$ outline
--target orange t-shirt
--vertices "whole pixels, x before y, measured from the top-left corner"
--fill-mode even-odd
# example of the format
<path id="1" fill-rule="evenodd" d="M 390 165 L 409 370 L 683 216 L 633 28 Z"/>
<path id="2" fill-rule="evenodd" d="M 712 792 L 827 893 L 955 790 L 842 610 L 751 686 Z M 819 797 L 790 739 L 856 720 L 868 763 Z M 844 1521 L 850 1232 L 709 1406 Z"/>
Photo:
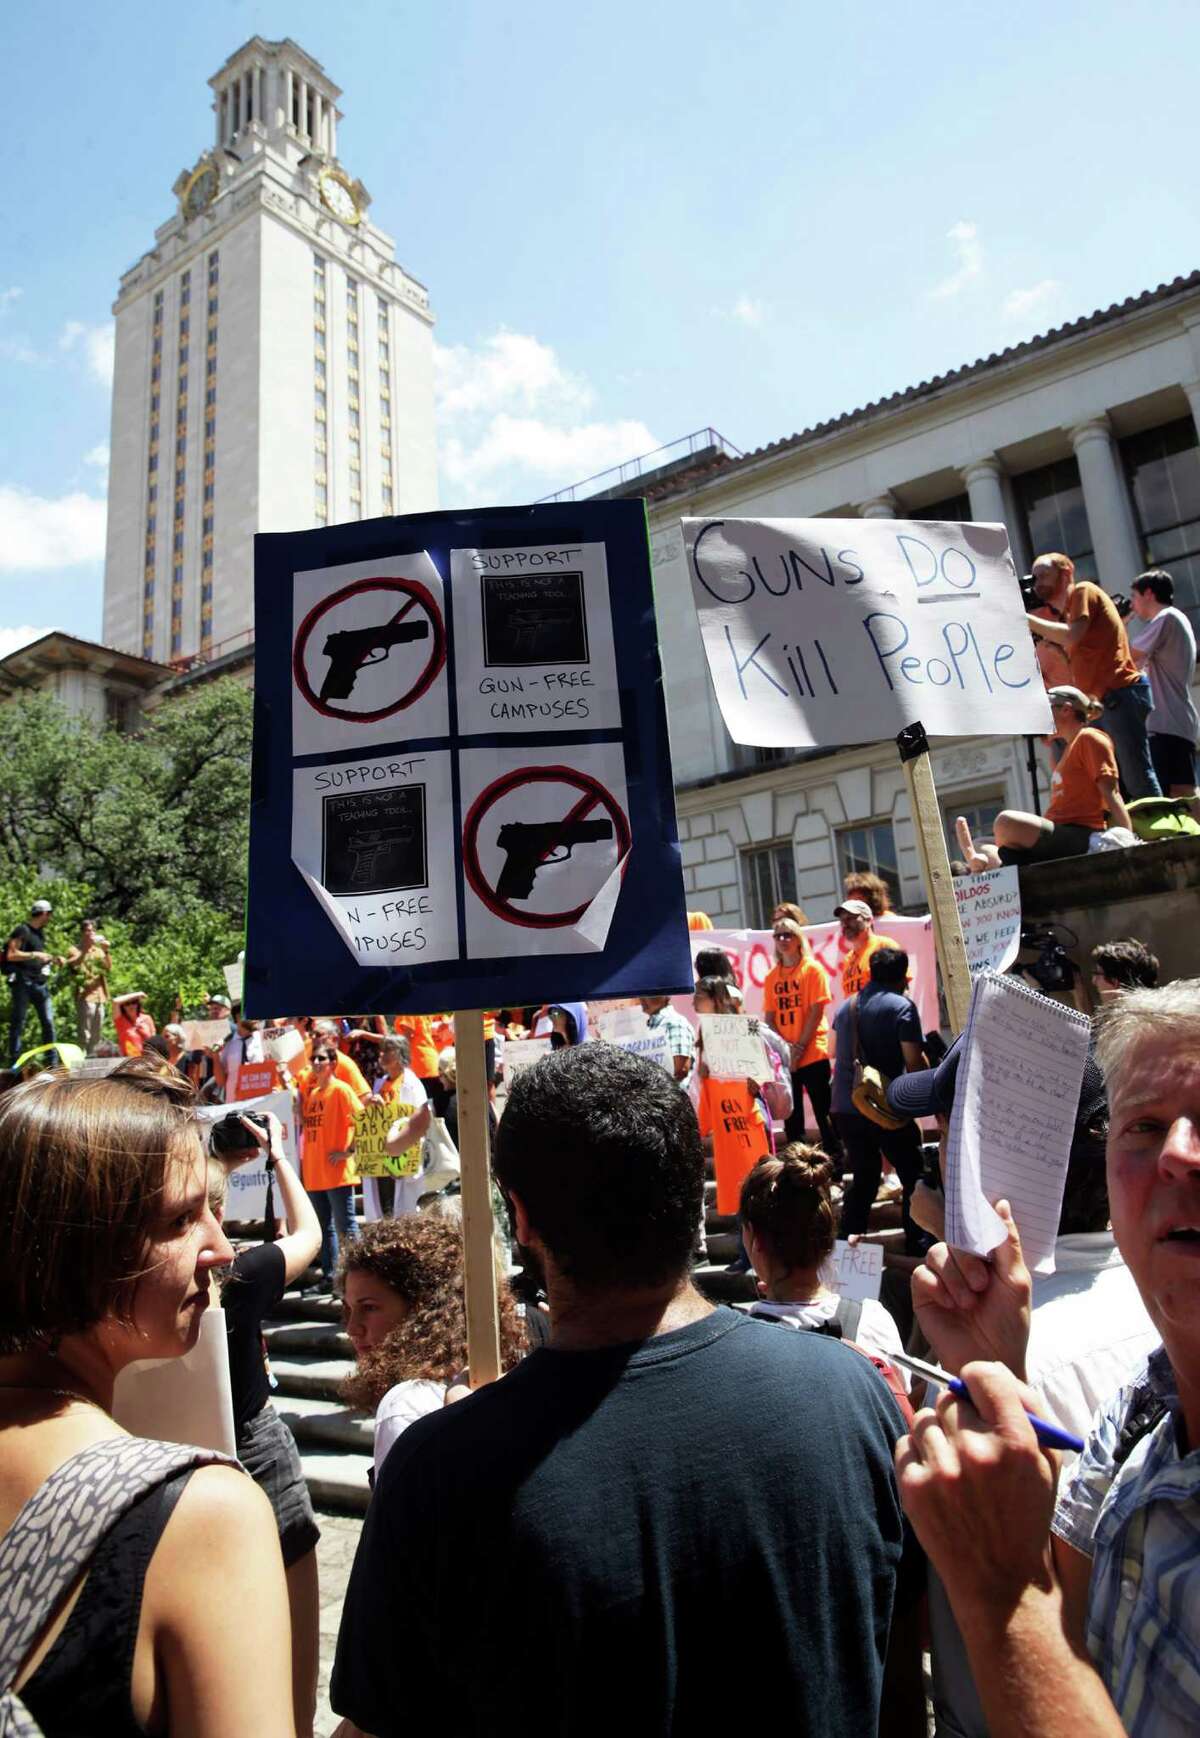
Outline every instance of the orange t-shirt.
<path id="1" fill-rule="evenodd" d="M 405 1017 L 397 1016 L 394 1021 L 394 1028 L 397 1034 L 408 1039 L 410 1050 L 410 1066 L 414 1074 L 423 1079 L 436 1078 L 438 1071 L 438 1051 L 433 1034 L 433 1021 L 431 1017 Z"/>
<path id="2" fill-rule="evenodd" d="M 1085 726 L 1069 745 L 1051 776 L 1052 795 L 1045 812 L 1045 819 L 1058 823 L 1086 826 L 1090 831 L 1101 831 L 1106 825 L 1106 813 L 1097 780 L 1102 777 L 1117 778 L 1118 772 L 1112 740 L 1104 731 Z"/>
<path id="3" fill-rule="evenodd" d="M 736 1214 L 739 1210 L 742 1181 L 758 1160 L 770 1152 L 769 1138 L 757 1099 L 752 1096 L 746 1083 L 721 1081 L 706 1077 L 700 1084 L 698 1117 L 701 1135 L 713 1137 L 713 1157 L 717 1188 L 717 1211 L 722 1214 Z"/>
<path id="4" fill-rule="evenodd" d="M 371 1093 L 371 1087 L 350 1054 L 337 1050 L 334 1072 L 335 1079 L 346 1086 L 359 1100 Z M 312 1083 L 313 1073 L 310 1063 L 297 1078 L 297 1086 L 302 1093 Z"/>
<path id="5" fill-rule="evenodd" d="M 327 1154 L 351 1149 L 359 1104 L 353 1090 L 335 1078 L 321 1087 L 307 1080 L 301 1089 L 302 1149 L 302 1179 L 306 1189 L 319 1191 L 343 1186 L 353 1177 L 353 1168 L 349 1162 L 331 1163 Z"/>
<path id="6" fill-rule="evenodd" d="M 869 964 L 871 956 L 882 948 L 897 945 L 887 938 L 870 931 L 858 938 L 843 960 L 841 967 L 841 978 L 843 993 L 846 998 L 857 994 L 870 980 Z"/>
<path id="7" fill-rule="evenodd" d="M 1082 640 L 1068 652 L 1071 671 L 1071 682 L 1085 694 L 1101 701 L 1109 690 L 1126 688 L 1138 679 L 1139 672 L 1132 658 L 1126 629 L 1109 595 L 1091 582 L 1076 582 L 1069 595 L 1065 615 L 1068 624 L 1086 618 L 1089 627 Z"/>
<path id="8" fill-rule="evenodd" d="M 1049 640 L 1034 636 L 1034 650 L 1044 683 L 1047 689 L 1055 686 L 1072 684 L 1071 665 L 1066 649 Z M 1057 611 L 1043 604 L 1029 613 L 1047 621 L 1059 621 L 1063 619 Z"/>
<path id="9" fill-rule="evenodd" d="M 764 1008 L 768 1023 L 790 1044 L 796 1041 L 807 1016 L 815 1006 L 827 1007 L 832 999 L 828 976 L 823 966 L 810 956 L 801 958 L 796 968 L 790 971 L 778 964 L 768 973 L 764 987 Z M 828 1056 L 828 1018 L 823 1012 L 814 1033 L 800 1059 L 793 1067 L 805 1067 Z"/>

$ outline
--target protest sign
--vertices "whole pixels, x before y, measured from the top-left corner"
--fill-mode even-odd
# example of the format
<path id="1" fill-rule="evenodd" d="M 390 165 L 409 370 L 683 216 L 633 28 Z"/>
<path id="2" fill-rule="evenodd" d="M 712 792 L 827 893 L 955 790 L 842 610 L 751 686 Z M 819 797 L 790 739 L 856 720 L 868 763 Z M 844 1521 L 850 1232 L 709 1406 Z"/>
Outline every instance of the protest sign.
<path id="1" fill-rule="evenodd" d="M 276 1064 L 272 1062 L 243 1064 L 234 1069 L 232 1081 L 226 1083 L 226 1102 L 246 1100 L 271 1093 L 276 1084 Z"/>
<path id="2" fill-rule="evenodd" d="M 1007 1230 L 992 1204 L 1007 1199 L 1021 1234 L 1025 1262 L 1033 1272 L 1053 1273 L 1059 1217 L 1091 1027 L 1087 1016 L 1041 995 L 1013 977 L 984 972 L 976 979 L 959 1065 L 944 1168 L 947 1244 L 984 1256 L 1005 1240 Z"/>
<path id="3" fill-rule="evenodd" d="M 515 1075 L 533 1065 L 551 1053 L 551 1041 L 547 1038 L 507 1040 L 503 1051 L 505 1081 L 510 1084 Z"/>
<path id="4" fill-rule="evenodd" d="M 120 1056 L 114 1057 L 84 1057 L 69 1064 L 70 1072 L 73 1077 L 94 1078 L 106 1076 L 128 1059 Z"/>
<path id="5" fill-rule="evenodd" d="M 210 1303 L 201 1316 L 197 1343 L 181 1357 L 139 1360 L 120 1369 L 113 1387 L 112 1414 L 115 1422 L 128 1433 L 153 1440 L 200 1446 L 236 1458 L 237 1448 L 233 1412 L 226 1317 L 221 1306 Z"/>
<path id="6" fill-rule="evenodd" d="M 274 1113 L 281 1125 L 283 1152 L 299 1174 L 300 1156 L 293 1115 L 292 1095 L 287 1090 L 277 1090 L 254 1099 L 238 1102 L 234 1108 L 227 1105 L 200 1105 L 195 1112 L 197 1120 L 208 1126 L 231 1113 L 231 1107 L 239 1114 L 249 1111 Z M 262 1219 L 266 1214 L 268 1173 L 262 1158 L 229 1169 L 225 1216 L 227 1220 L 241 1222 Z"/>
<path id="7" fill-rule="evenodd" d="M 1013 865 L 975 875 L 956 877 L 954 887 L 971 977 L 984 970 L 1003 972 L 1012 964 L 1020 948 L 1021 906 L 1018 870 Z"/>
<path id="8" fill-rule="evenodd" d="M 723 1081 L 743 1081 L 750 1079 L 760 1082 L 772 1079 L 773 1075 L 756 1017 L 745 1015 L 702 1015 L 699 1020 L 704 1060 L 712 1078 Z"/>
<path id="9" fill-rule="evenodd" d="M 183 1023 L 185 1046 L 188 1050 L 210 1051 L 220 1049 L 229 1038 L 231 1029 L 228 1020 L 191 1020 Z"/>
<path id="10" fill-rule="evenodd" d="M 929 735 L 1047 733 L 1052 722 L 1003 525 L 820 518 L 808 520 L 683 519 L 684 541 L 704 646 L 721 713 L 735 742 L 754 746 L 826 747 L 878 741 L 919 720 Z"/>
<path id="11" fill-rule="evenodd" d="M 302 1070 L 306 1054 L 303 1036 L 296 1027 L 281 1026 L 265 1028 L 262 1033 L 262 1046 L 265 1057 L 294 1073 Z"/>
<path id="12" fill-rule="evenodd" d="M 839 1239 L 835 1244 L 826 1281 L 842 1297 L 864 1301 L 878 1299 L 880 1294 L 884 1253 L 882 1245 L 860 1241 L 852 1246 L 848 1241 Z"/>
<path id="13" fill-rule="evenodd" d="M 321 1009 L 342 1015 L 379 1007 L 411 1014 L 492 1005 L 502 971 L 505 997 L 515 1004 L 635 992 L 687 982 L 686 926 L 643 507 L 635 501 L 607 501 L 389 519 L 256 539 L 257 615 L 254 769 L 245 1000 L 250 1016 Z"/>
<path id="14" fill-rule="evenodd" d="M 367 1103 L 360 1109 L 355 1126 L 354 1164 L 359 1176 L 383 1176 L 410 1177 L 419 1174 L 421 1166 L 421 1146 L 419 1141 L 403 1154 L 395 1158 L 386 1151 L 386 1137 L 397 1120 L 406 1120 L 417 1107 L 385 1102 L 380 1104 Z"/>
<path id="15" fill-rule="evenodd" d="M 628 1008 L 601 1015 L 598 1022 L 598 1036 L 603 1040 L 657 1064 L 674 1077 L 674 1057 L 669 1036 L 664 1029 L 649 1027 L 646 1015 L 640 1008 Z"/>
<path id="16" fill-rule="evenodd" d="M 227 992 L 232 1002 L 241 1003 L 243 991 L 243 959 L 239 957 L 238 962 L 222 967 L 227 987 Z"/>

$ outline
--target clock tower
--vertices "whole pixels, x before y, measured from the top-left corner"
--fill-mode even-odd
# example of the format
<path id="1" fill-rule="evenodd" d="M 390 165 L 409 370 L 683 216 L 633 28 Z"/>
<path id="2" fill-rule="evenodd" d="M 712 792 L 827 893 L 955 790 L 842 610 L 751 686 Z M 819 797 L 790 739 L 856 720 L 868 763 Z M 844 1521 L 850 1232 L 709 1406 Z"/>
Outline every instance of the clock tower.
<path id="1" fill-rule="evenodd" d="M 122 277 L 117 303 L 103 635 L 107 644 L 164 662 L 217 655 L 247 641 L 253 630 L 253 534 L 436 507 L 431 315 L 426 291 L 395 259 L 395 242 L 369 220 L 370 195 L 338 154 L 339 89 L 297 43 L 253 37 L 210 80 L 215 121 L 212 144 L 174 180 L 175 212 L 155 233 L 154 246 Z"/>

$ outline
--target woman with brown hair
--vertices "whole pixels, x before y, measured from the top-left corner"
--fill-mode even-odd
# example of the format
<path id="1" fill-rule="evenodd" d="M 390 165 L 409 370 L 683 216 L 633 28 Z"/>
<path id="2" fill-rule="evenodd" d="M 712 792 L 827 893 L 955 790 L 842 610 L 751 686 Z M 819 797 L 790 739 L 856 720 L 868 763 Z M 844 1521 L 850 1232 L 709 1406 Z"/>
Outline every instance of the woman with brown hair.
<path id="1" fill-rule="evenodd" d="M 443 1406 L 451 1383 L 467 1364 L 462 1231 L 455 1218 L 424 1212 L 371 1222 L 343 1252 L 339 1272 L 344 1300 L 344 1323 L 356 1355 L 357 1369 L 341 1384 L 340 1395 L 351 1406 L 376 1414 L 374 1462 L 376 1476 L 396 1438 L 416 1419 Z M 513 1368 L 528 1347 L 523 1327 L 507 1285 L 499 1285 L 501 1361 L 505 1369 Z"/>
<path id="2" fill-rule="evenodd" d="M 214 1272 L 233 1255 L 208 1205 L 206 1165 L 186 1082 L 131 1060 L 105 1078 L 39 1077 L 0 1098 L 0 1222 L 9 1228 L 8 1252 L 0 1268 L 0 1600 L 0 1654 L 18 1696 L 47 1738 L 92 1731 L 113 1738 L 151 1733 L 220 1738 L 234 1730 L 281 1738 L 293 1736 L 287 1595 L 274 1518 L 265 1495 L 237 1467 L 205 1452 L 129 1438 L 110 1417 L 116 1377 L 137 1359 L 179 1357 L 196 1343 Z M 3 1582 L 20 1575 L 20 1600 Z"/>

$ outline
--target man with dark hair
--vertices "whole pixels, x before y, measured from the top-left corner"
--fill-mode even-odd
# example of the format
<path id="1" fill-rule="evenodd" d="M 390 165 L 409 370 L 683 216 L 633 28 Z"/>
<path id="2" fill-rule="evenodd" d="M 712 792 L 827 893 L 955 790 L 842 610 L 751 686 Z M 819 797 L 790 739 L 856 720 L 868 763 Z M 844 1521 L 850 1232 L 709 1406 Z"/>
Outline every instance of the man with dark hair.
<path id="1" fill-rule="evenodd" d="M 5 975 L 11 991 L 9 1066 L 13 1067 L 22 1051 L 24 1026 L 30 1006 L 34 1008 L 40 1025 L 43 1043 L 54 1043 L 55 1033 L 50 982 L 52 967 L 63 965 L 63 957 L 45 950 L 43 933 L 52 913 L 51 903 L 43 898 L 33 902 L 28 921 L 17 925 L 7 939 L 5 954 Z M 47 1060 L 57 1063 L 57 1055 L 52 1052 Z"/>
<path id="2" fill-rule="evenodd" d="M 1140 941 L 1130 938 L 1097 945 L 1091 955 L 1093 985 L 1102 1003 L 1126 989 L 1143 988 L 1152 989 L 1157 987 L 1159 978 L 1159 960 Z"/>
<path id="3" fill-rule="evenodd" d="M 915 1122 L 907 1122 L 897 1129 L 886 1129 L 855 1110 L 851 1096 L 855 1057 L 859 1057 L 889 1080 L 925 1065 L 920 1012 L 906 992 L 909 966 L 908 953 L 879 937 L 880 944 L 869 958 L 869 979 L 860 992 L 843 1003 L 833 1020 L 835 1051 L 832 1099 L 833 1116 L 854 1176 L 843 1201 L 840 1234 L 842 1238 L 865 1232 L 880 1183 L 884 1158 L 893 1166 L 902 1186 L 902 1212 L 907 1254 L 923 1255 L 929 1240 L 910 1216 L 911 1197 L 922 1172 L 921 1134 Z"/>
<path id="4" fill-rule="evenodd" d="M 866 1361 L 824 1336 L 788 1334 L 707 1302 L 689 1283 L 689 1260 L 704 1172 L 694 1111 L 662 1069 L 609 1045 L 590 1043 L 547 1058 L 515 1078 L 497 1137 L 495 1173 L 510 1200 L 518 1236 L 542 1261 L 550 1303 L 551 1340 L 502 1380 L 411 1426 L 388 1454 L 367 1515 L 344 1607 L 330 1699 L 359 1730 L 387 1738 L 425 1726 L 499 1737 L 535 1731 L 576 1738 L 626 1731 L 645 1737 L 744 1725 L 747 1690 L 786 1730 L 844 1738 L 877 1731 L 882 1697 L 888 1732 L 924 1733 L 923 1703 L 912 1619 L 914 1594 L 887 1451 L 902 1427 L 893 1400 Z M 536 1651 L 529 1655 L 529 1613 L 537 1613 Z"/>
<path id="5" fill-rule="evenodd" d="M 1196 818 L 1200 820 L 1200 798 L 1197 793 L 1196 748 L 1200 733 L 1200 717 L 1191 696 L 1197 658 L 1195 635 L 1188 617 L 1174 605 L 1174 585 L 1171 575 L 1162 570 L 1149 570 L 1134 580 L 1131 593 L 1132 619 L 1128 627 L 1133 659 L 1149 680 L 1154 704 L 1146 724 L 1151 756 L 1163 794 L 1190 802 Z"/>
<path id="6" fill-rule="evenodd" d="M 646 1017 L 649 1030 L 662 1030 L 670 1043 L 675 1080 L 682 1086 L 686 1086 L 694 1065 L 696 1053 L 696 1036 L 690 1022 L 674 1008 L 668 996 L 660 994 L 638 998 Z"/>

